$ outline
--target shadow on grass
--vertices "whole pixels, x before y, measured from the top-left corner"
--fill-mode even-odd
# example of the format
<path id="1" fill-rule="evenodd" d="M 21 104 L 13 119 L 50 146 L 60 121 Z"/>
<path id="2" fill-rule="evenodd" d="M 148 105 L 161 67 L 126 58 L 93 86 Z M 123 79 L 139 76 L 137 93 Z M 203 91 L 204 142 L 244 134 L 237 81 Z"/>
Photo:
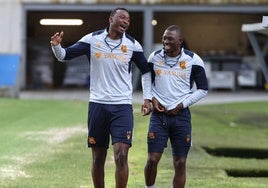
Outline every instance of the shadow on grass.
<path id="1" fill-rule="evenodd" d="M 213 156 L 220 157 L 228 157 L 237 158 L 252 159 L 250 158 L 259 159 L 267 159 L 268 157 L 268 149 L 255 149 L 249 148 L 251 149 L 239 148 L 213 148 L 203 147 L 204 150 L 209 154 Z M 242 169 L 244 170 L 238 169 L 227 169 L 229 170 L 225 170 L 228 176 L 235 177 L 268 177 L 268 170 L 260 170 L 254 169 L 248 170 Z"/>
<path id="2" fill-rule="evenodd" d="M 248 158 L 263 159 L 267 159 L 268 157 L 268 149 L 262 149 L 244 148 L 215 148 L 203 147 L 204 150 L 209 154 L 214 156 L 225 157 L 243 158 Z"/>
<path id="3" fill-rule="evenodd" d="M 228 169 L 230 170 L 225 170 L 228 176 L 235 177 L 268 177 L 268 170 L 244 170 L 232 169 Z"/>

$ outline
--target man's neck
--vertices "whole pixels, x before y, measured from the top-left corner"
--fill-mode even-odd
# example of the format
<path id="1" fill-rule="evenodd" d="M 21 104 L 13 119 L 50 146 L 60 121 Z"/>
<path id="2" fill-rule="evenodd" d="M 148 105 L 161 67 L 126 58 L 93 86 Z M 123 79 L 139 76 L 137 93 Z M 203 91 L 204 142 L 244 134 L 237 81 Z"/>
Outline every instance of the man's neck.
<path id="1" fill-rule="evenodd" d="M 120 34 L 111 30 L 110 28 L 108 32 L 108 37 L 111 39 L 116 40 L 117 39 L 121 39 L 123 35 L 124 34 Z"/>
<path id="2" fill-rule="evenodd" d="M 179 50 L 172 53 L 166 53 L 167 56 L 171 57 L 175 57 L 179 55 L 180 55 L 181 51 L 181 49 L 179 49 Z"/>

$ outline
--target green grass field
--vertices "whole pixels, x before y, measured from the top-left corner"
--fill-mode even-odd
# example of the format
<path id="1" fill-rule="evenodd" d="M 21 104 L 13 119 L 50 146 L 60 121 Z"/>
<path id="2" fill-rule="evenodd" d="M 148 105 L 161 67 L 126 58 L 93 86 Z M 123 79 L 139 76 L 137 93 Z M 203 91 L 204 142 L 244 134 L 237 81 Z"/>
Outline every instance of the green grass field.
<path id="1" fill-rule="evenodd" d="M 93 187 L 90 171 L 91 161 L 91 151 L 86 147 L 87 131 L 87 102 L 79 101 L 35 100 L 21 100 L 0 98 L 0 187 L 7 188 L 89 188 Z M 187 188 L 265 188 L 268 184 L 268 153 L 268 102 L 242 103 L 215 105 L 191 106 L 193 125 L 192 129 L 193 145 L 190 151 L 187 164 Z M 147 158 L 146 136 L 149 118 L 140 115 L 140 105 L 134 105 L 135 119 L 135 126 L 133 146 L 129 153 L 129 164 L 130 172 L 128 188 L 140 188 L 144 187 L 143 169 Z M 167 147 L 159 166 L 156 184 L 158 188 L 171 188 L 173 172 L 171 150 Z M 204 148 L 206 147 L 213 149 L 221 149 L 226 148 L 234 150 L 245 149 L 254 154 L 250 149 L 257 149 L 266 152 L 266 159 L 227 157 L 210 155 Z M 105 181 L 107 188 L 114 188 L 114 167 L 113 156 L 111 147 L 107 156 Z M 263 177 L 232 177 L 227 174 L 228 170 L 238 171 L 242 174 L 248 172 L 252 172 Z"/>

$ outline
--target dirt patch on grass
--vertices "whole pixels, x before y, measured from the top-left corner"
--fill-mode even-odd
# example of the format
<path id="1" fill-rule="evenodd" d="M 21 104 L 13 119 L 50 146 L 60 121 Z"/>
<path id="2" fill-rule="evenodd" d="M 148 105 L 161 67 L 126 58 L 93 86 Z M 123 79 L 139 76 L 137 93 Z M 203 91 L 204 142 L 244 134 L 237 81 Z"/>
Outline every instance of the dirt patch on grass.
<path id="1" fill-rule="evenodd" d="M 21 135 L 27 140 L 31 140 L 41 142 L 45 142 L 48 146 L 49 144 L 50 150 L 46 152 L 46 155 L 53 154 L 53 149 L 50 148 L 56 147 L 55 146 L 60 143 L 62 143 L 68 139 L 76 135 L 78 135 L 84 133 L 86 134 L 87 129 L 83 126 L 74 126 L 76 127 L 59 128 L 55 128 L 44 131 L 32 131 L 24 133 Z M 28 164 L 30 164 L 38 160 L 44 153 L 39 151 L 40 148 L 35 147 L 30 151 L 28 151 L 22 155 L 18 156 L 1 156 L 2 159 L 8 160 L 7 164 L 0 166 L 0 175 L 1 179 L 7 179 L 5 178 L 13 179 L 13 180 L 20 177 L 26 178 L 30 178 L 31 176 L 24 171 L 23 167 Z"/>
<path id="2" fill-rule="evenodd" d="M 29 139 L 43 141 L 49 144 L 58 144 L 63 142 L 68 139 L 77 134 L 84 133 L 86 132 L 86 128 L 81 126 L 77 127 L 58 128 L 51 129 L 44 131 L 38 131 L 28 132 L 24 135 Z"/>
<path id="3" fill-rule="evenodd" d="M 27 178 L 31 177 L 31 176 L 27 174 L 24 170 L 20 169 L 20 167 L 19 166 L 9 165 L 7 166 L 2 167 L 0 172 L 1 174 L 1 178 L 6 178 L 15 179 L 19 177 L 23 177 Z"/>

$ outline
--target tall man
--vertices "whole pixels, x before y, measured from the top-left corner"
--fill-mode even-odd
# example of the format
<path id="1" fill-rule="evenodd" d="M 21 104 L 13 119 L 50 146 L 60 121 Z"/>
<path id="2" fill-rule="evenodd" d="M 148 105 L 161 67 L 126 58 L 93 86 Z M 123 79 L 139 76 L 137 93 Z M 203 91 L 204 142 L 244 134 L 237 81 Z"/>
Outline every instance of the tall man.
<path id="1" fill-rule="evenodd" d="M 151 75 L 149 67 L 141 46 L 137 41 L 126 33 L 130 23 L 130 18 L 129 11 L 124 8 L 116 8 L 111 13 L 109 19 L 109 26 L 102 30 L 93 32 L 86 35 L 73 45 L 63 49 L 60 44 L 63 37 L 63 32 L 54 34 L 51 39 L 52 50 L 59 61 L 69 60 L 82 55 L 86 55 L 90 63 L 90 95 L 88 111 L 88 145 L 92 150 L 92 170 L 91 170 L 94 186 L 97 188 L 101 188 L 105 187 L 104 176 L 104 167 L 110 140 L 109 137 L 111 137 L 114 153 L 114 157 L 116 168 L 115 172 L 116 188 L 126 188 L 128 179 L 128 151 L 132 144 L 133 124 L 132 95 L 132 63 L 133 61 L 142 73 L 142 80 L 144 103 L 143 105 L 150 109 L 149 99 L 151 99 Z"/>
<path id="2" fill-rule="evenodd" d="M 175 25 L 170 25 L 164 32 L 162 37 L 163 49 L 153 52 L 149 57 L 148 61 L 152 68 L 153 77 L 152 92 L 152 100 L 153 110 L 150 119 L 150 123 L 148 133 L 148 159 L 144 171 L 146 187 L 153 188 L 154 186 L 157 173 L 157 167 L 165 147 L 167 147 L 168 138 L 170 139 L 172 148 L 174 172 L 173 185 L 174 188 L 184 188 L 186 180 L 186 160 L 191 144 L 191 118 L 189 106 L 195 103 L 207 95 L 208 89 L 208 85 L 203 62 L 201 58 L 196 54 L 182 47 L 183 41 L 183 36 L 180 27 Z M 192 88 L 194 81 L 197 88 L 194 92 Z"/>

